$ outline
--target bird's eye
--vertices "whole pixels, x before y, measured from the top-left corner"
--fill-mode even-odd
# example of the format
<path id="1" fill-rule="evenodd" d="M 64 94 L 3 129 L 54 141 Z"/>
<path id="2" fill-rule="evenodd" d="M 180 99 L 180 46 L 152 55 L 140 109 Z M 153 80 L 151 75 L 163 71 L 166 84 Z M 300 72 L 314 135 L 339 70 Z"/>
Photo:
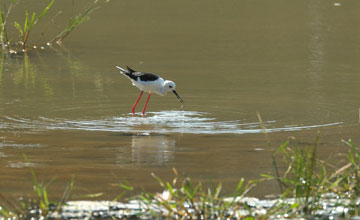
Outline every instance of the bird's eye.
<path id="1" fill-rule="evenodd" d="M 169 87 L 170 88 L 172 88 L 171 84 Z"/>

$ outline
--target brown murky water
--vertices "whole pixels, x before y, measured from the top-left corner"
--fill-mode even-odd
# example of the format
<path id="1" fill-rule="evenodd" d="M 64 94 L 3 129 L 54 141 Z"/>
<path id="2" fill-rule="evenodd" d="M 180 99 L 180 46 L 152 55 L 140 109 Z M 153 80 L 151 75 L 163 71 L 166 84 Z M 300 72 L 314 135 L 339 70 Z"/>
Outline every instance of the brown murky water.
<path id="1" fill-rule="evenodd" d="M 160 1 L 112 1 L 96 12 L 90 21 L 82 25 L 67 38 L 62 47 L 55 45 L 44 50 L 34 50 L 23 56 L 14 57 L 2 56 L 0 60 L 0 192 L 16 196 L 32 191 L 29 167 L 34 167 L 39 178 L 45 182 L 56 176 L 58 180 L 48 189 L 54 197 L 59 196 L 73 174 L 77 177 L 74 198 L 84 198 L 86 194 L 103 192 L 101 199 L 112 199 L 121 190 L 113 185 L 125 179 L 135 186 L 151 190 L 158 190 L 158 185 L 149 174 L 153 172 L 166 179 L 172 178 L 172 167 L 176 167 L 180 173 L 198 180 L 224 183 L 226 191 L 230 192 L 240 178 L 255 179 L 262 173 L 271 172 L 271 151 L 291 135 L 304 143 L 314 140 L 318 130 L 321 130 L 320 157 L 328 158 L 346 150 L 339 140 L 351 138 L 358 140 L 360 77 L 360 28 L 359 2 L 354 0 L 344 1 L 313 0 L 309 1 L 262 0 L 252 1 Z M 120 75 L 114 65 L 128 65 L 137 70 L 157 73 L 177 83 L 177 90 L 185 102 L 183 109 L 173 93 L 163 97 L 155 95 L 151 98 L 146 117 L 132 116 L 129 112 L 139 92 L 126 78 Z M 252 193 L 259 195 L 277 192 L 277 185 L 267 182 Z M 256 115 L 257 110 L 261 115 L 270 134 L 272 145 L 267 145 Z M 57 6 L 65 11 L 72 11 L 71 1 L 61 1 L 52 6 L 55 14 Z M 143 99 L 136 110 L 140 112 L 144 103 Z M 24 16 L 19 11 L 12 20 Z M 33 43 L 38 38 L 34 30 Z M 24 161 L 23 154 L 29 159 Z"/>

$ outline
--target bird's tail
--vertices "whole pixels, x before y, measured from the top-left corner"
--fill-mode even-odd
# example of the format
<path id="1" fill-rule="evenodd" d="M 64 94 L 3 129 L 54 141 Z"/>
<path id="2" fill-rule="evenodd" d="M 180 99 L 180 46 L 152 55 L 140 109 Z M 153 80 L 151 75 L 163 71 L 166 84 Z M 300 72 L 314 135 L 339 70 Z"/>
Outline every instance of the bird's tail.
<path id="1" fill-rule="evenodd" d="M 125 75 L 129 75 L 127 74 L 131 73 L 127 70 L 121 67 L 117 66 L 115 67 L 117 68 L 121 71 L 119 72 Z"/>
<path id="2" fill-rule="evenodd" d="M 125 76 L 132 80 L 137 80 L 137 77 L 132 73 L 136 72 L 136 71 L 127 66 L 127 70 L 121 67 L 117 66 L 116 67 L 120 70 L 120 74 L 121 73 Z"/>
<path id="3" fill-rule="evenodd" d="M 134 78 L 131 71 L 129 70 L 127 70 L 121 67 L 117 66 L 115 67 L 119 69 L 121 74 L 122 74 L 130 79 L 133 79 Z"/>

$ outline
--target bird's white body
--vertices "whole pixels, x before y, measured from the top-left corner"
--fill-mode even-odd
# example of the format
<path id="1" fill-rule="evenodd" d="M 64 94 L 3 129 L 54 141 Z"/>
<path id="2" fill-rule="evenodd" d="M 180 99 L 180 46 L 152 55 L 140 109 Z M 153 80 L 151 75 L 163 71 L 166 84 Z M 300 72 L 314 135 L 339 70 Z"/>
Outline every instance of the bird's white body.
<path id="1" fill-rule="evenodd" d="M 164 96 L 166 93 L 164 89 L 164 86 L 165 80 L 160 77 L 157 80 L 153 81 L 140 81 L 139 78 L 136 80 L 130 79 L 133 85 L 140 89 L 142 91 L 147 92 L 156 93 L 162 96 Z"/>
<path id="2" fill-rule="evenodd" d="M 133 76 L 150 75 L 153 77 L 156 77 L 156 80 L 144 80 L 146 81 L 141 80 L 141 77 L 137 77 L 131 78 L 131 76 L 129 76 L 129 70 L 127 70 L 118 66 L 115 66 L 119 69 L 122 74 L 131 80 L 132 84 L 138 88 L 142 91 L 147 92 L 156 93 L 162 96 L 164 96 L 167 92 L 171 91 L 175 91 L 176 85 L 173 81 L 168 80 L 164 80 L 164 79 L 154 74 L 149 73 L 135 72 Z"/>
<path id="3" fill-rule="evenodd" d="M 174 93 L 181 103 L 183 103 L 183 101 L 175 90 L 176 86 L 174 82 L 169 80 L 165 80 L 157 75 L 151 73 L 139 72 L 134 70 L 127 66 L 127 70 L 121 67 L 117 66 L 116 66 L 120 71 L 123 75 L 130 79 L 133 85 L 140 89 L 140 94 L 132 109 L 132 112 L 134 116 L 135 114 L 135 108 L 139 101 L 143 93 L 144 92 L 148 92 L 149 94 L 144 107 L 143 112 L 143 116 L 145 113 L 146 107 L 150 98 L 151 94 L 152 93 L 156 93 L 162 96 L 164 96 L 167 92 L 171 91 Z"/>

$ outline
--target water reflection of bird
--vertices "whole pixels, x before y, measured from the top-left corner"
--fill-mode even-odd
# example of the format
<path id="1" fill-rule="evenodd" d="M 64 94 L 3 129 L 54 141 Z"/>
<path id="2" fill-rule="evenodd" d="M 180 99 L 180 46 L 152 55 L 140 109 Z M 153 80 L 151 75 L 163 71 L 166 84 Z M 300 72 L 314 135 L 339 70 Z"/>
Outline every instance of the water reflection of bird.
<path id="1" fill-rule="evenodd" d="M 131 148 L 131 160 L 132 164 L 136 164 L 137 165 L 146 167 L 153 166 L 161 166 L 165 165 L 174 161 L 175 157 L 175 151 L 176 141 L 173 137 L 164 135 L 137 134 L 132 137 Z"/>
<path id="2" fill-rule="evenodd" d="M 121 73 L 126 76 L 131 80 L 132 84 L 141 90 L 140 94 L 137 99 L 133 107 L 132 108 L 132 112 L 134 116 L 135 114 L 135 109 L 144 91 L 149 93 L 149 94 L 142 112 L 144 116 L 144 114 L 151 95 L 151 93 L 156 93 L 163 96 L 168 92 L 171 91 L 174 93 L 181 103 L 183 103 L 183 101 L 175 90 L 176 86 L 174 82 L 173 81 L 165 80 L 162 78 L 156 75 L 151 73 L 139 72 L 134 70 L 127 66 L 127 70 L 118 66 L 116 66 L 119 70 L 120 68 L 120 73 Z"/>

